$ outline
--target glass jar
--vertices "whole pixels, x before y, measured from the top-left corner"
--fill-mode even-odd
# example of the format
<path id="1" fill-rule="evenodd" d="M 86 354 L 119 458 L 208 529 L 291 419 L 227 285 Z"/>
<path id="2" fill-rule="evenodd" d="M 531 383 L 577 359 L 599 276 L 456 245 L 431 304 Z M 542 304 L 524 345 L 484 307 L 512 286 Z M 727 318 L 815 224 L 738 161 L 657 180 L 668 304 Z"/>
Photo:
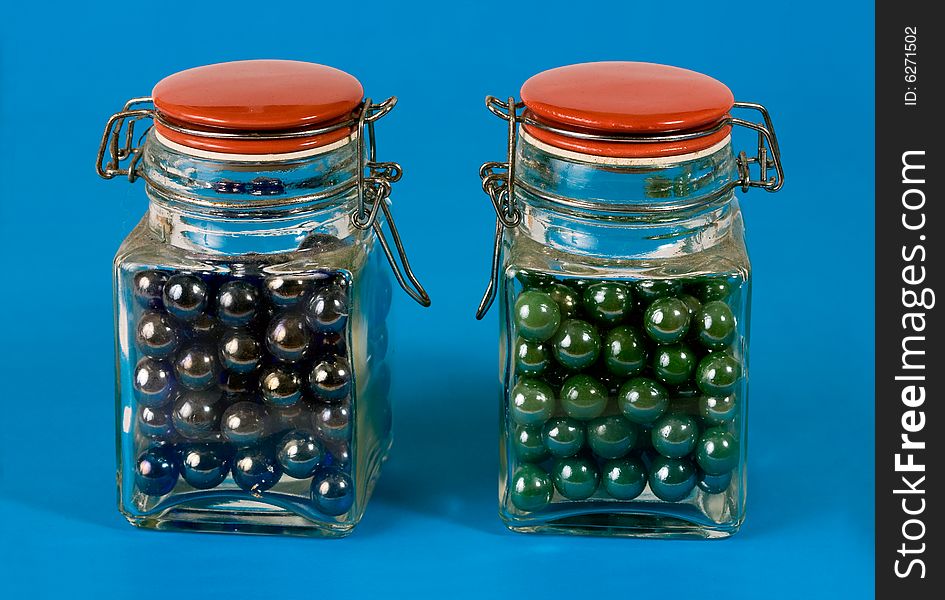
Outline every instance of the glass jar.
<path id="1" fill-rule="evenodd" d="M 373 123 L 395 106 L 396 98 L 374 105 L 354 77 L 329 67 L 293 61 L 245 61 L 200 67 L 172 75 L 158 83 L 151 98 L 133 100 L 106 125 L 97 165 L 101 177 L 143 178 L 150 208 L 123 243 L 114 260 L 117 373 L 117 420 L 119 510 L 132 524 L 148 528 L 342 536 L 359 522 L 391 443 L 387 319 L 392 293 L 386 260 L 409 295 L 425 306 L 430 301 L 410 270 L 387 203 L 392 183 L 401 176 L 398 164 L 375 162 Z M 141 147 L 135 146 L 135 123 L 151 120 Z M 388 226 L 405 272 L 400 272 L 383 230 Z"/>
<path id="2" fill-rule="evenodd" d="M 745 514 L 748 347 L 751 271 L 736 189 L 780 189 L 783 178 L 774 130 L 763 106 L 735 102 L 727 87 L 708 76 L 669 66 L 615 62 L 574 65 L 540 73 L 523 84 L 521 101 L 487 98 L 488 109 L 508 122 L 508 163 L 485 163 L 480 175 L 497 212 L 493 275 L 477 316 L 482 318 L 497 295 L 500 314 L 500 516 L 511 530 L 661 537 L 726 537 L 739 529 Z M 733 153 L 732 125 L 742 125 L 758 133 L 757 156 Z M 760 125 L 730 116 L 733 109 L 759 109 L 766 123 Z M 750 165 L 761 171 L 759 180 L 750 178 Z"/>

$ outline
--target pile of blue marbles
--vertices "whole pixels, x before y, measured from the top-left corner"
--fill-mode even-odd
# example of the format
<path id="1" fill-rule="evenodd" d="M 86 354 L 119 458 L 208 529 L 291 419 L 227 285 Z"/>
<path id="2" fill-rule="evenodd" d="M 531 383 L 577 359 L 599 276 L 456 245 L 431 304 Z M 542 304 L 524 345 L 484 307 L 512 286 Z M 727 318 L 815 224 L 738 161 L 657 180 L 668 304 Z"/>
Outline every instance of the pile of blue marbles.
<path id="1" fill-rule="evenodd" d="M 137 490 L 150 497 L 223 487 L 230 493 L 238 488 L 255 497 L 263 496 L 287 478 L 310 481 L 311 504 L 321 513 L 335 517 L 349 512 L 355 495 L 351 477 L 352 377 L 346 343 L 351 284 L 343 273 L 326 271 L 299 277 L 244 273 L 192 273 L 163 270 L 143 270 L 134 274 L 130 285 L 134 298 L 130 329 L 133 333 L 134 442 L 135 446 L 134 482 Z"/>

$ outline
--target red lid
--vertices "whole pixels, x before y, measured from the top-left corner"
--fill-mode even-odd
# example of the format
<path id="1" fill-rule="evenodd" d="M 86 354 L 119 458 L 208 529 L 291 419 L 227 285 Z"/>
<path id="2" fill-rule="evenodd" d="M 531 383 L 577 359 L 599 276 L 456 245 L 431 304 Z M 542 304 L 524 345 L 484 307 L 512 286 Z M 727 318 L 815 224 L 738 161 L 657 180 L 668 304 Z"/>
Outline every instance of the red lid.
<path id="1" fill-rule="evenodd" d="M 343 71 L 319 64 L 284 60 L 251 60 L 215 64 L 189 69 L 166 77 L 155 86 L 152 94 L 154 105 L 161 119 L 186 128 L 212 132 L 280 132 L 327 126 L 349 119 L 362 101 L 363 89 L 357 79 Z M 263 154 L 293 152 L 325 145 L 350 135 L 350 128 L 344 128 L 320 135 L 272 140 L 239 140 L 182 133 L 169 128 L 158 120 L 154 128 L 166 139 L 192 148 L 226 153 Z"/>
<path id="2" fill-rule="evenodd" d="M 638 136 L 701 131 L 711 128 L 727 117 L 734 103 L 734 96 L 727 86 L 712 78 L 696 72 L 671 66 L 637 62 L 599 62 L 565 66 L 542 72 L 528 79 L 521 88 L 521 98 L 530 116 L 538 122 L 560 129 L 613 136 L 626 135 Z M 593 155 L 620 157 L 652 157 L 685 154 L 711 147 L 729 135 L 730 127 L 726 126 L 714 133 L 688 140 L 673 142 L 629 143 L 584 140 L 525 125 L 525 129 L 532 137 L 555 147 Z"/>

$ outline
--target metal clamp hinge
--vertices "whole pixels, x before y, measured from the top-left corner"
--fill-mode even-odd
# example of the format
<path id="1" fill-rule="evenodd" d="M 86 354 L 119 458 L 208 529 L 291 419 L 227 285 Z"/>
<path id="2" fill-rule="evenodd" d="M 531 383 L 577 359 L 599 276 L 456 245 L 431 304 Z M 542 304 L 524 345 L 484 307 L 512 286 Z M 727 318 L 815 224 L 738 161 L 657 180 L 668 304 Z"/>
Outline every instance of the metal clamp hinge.
<path id="1" fill-rule="evenodd" d="M 760 124 L 737 118 L 729 117 L 730 125 L 745 127 L 757 133 L 757 154 L 750 158 L 745 151 L 739 153 L 736 160 L 738 169 L 739 181 L 733 182 L 732 187 L 741 187 L 743 193 L 754 187 L 764 189 L 770 192 L 776 192 L 782 188 L 784 177 L 780 151 L 774 127 L 767 109 L 762 104 L 752 103 L 736 102 L 733 108 L 755 110 L 762 114 L 764 123 Z M 751 179 L 751 165 L 758 165 L 759 179 Z M 770 178 L 767 172 L 772 169 L 776 172 Z"/>
<path id="2" fill-rule="evenodd" d="M 396 162 L 380 162 L 376 160 L 376 143 L 373 123 L 396 105 L 396 98 L 392 97 L 378 105 L 374 105 L 369 98 L 365 100 L 358 121 L 357 127 L 359 176 L 358 181 L 358 204 L 351 217 L 353 227 L 363 230 L 373 228 L 378 240 L 399 285 L 409 296 L 422 306 L 430 306 L 431 299 L 413 272 L 389 206 L 389 199 L 393 184 L 402 177 L 402 167 Z M 377 218 L 382 211 L 403 269 L 399 266 L 384 233 L 382 221 Z"/>
<path id="3" fill-rule="evenodd" d="M 106 125 L 98 151 L 96 167 L 98 175 L 108 180 L 117 176 L 127 176 L 130 183 L 137 179 L 137 165 L 141 158 L 141 143 L 151 126 L 150 123 L 135 141 L 135 127 L 138 121 L 154 118 L 154 108 L 135 108 L 152 102 L 150 96 L 130 99 L 121 111 L 111 116 Z"/>
<path id="4" fill-rule="evenodd" d="M 517 103 L 511 96 L 505 103 L 489 95 L 486 99 L 486 106 L 494 114 L 507 121 L 508 125 L 507 154 L 507 162 L 486 162 L 480 169 L 480 176 L 483 190 L 489 197 L 496 213 L 496 224 L 494 233 L 492 265 L 489 283 L 477 309 L 476 318 L 482 319 L 493 303 L 497 292 L 500 266 L 501 248 L 504 229 L 518 226 L 522 218 L 521 210 L 515 205 L 513 189 L 515 178 L 515 153 L 519 118 L 517 111 L 523 108 L 525 104 Z"/>

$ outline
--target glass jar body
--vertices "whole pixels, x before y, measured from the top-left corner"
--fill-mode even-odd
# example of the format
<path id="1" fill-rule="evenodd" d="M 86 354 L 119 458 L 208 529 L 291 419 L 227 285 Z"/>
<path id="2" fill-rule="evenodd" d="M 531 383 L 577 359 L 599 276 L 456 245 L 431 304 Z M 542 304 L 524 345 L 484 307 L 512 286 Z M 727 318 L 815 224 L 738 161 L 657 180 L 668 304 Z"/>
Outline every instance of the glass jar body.
<path id="1" fill-rule="evenodd" d="M 516 205 L 522 212 L 522 223 L 503 236 L 500 288 L 500 515 L 511 530 L 661 537 L 725 537 L 737 531 L 744 519 L 750 270 L 740 209 L 731 191 L 736 164 L 728 142 L 702 153 L 669 159 L 609 161 L 553 150 L 523 135 L 517 154 Z"/>
<path id="2" fill-rule="evenodd" d="M 118 478 L 120 511 L 132 524 L 151 528 L 338 536 L 350 532 L 362 515 L 391 442 L 389 390 L 391 375 L 385 361 L 391 288 L 383 257 L 371 234 L 349 226 L 355 191 L 348 182 L 353 173 L 351 149 L 343 148 L 290 164 L 238 165 L 179 153 L 151 139 L 145 147 L 145 174 L 150 211 L 124 241 L 114 260 L 117 375 Z M 254 195 L 253 187 L 280 193 Z"/>

